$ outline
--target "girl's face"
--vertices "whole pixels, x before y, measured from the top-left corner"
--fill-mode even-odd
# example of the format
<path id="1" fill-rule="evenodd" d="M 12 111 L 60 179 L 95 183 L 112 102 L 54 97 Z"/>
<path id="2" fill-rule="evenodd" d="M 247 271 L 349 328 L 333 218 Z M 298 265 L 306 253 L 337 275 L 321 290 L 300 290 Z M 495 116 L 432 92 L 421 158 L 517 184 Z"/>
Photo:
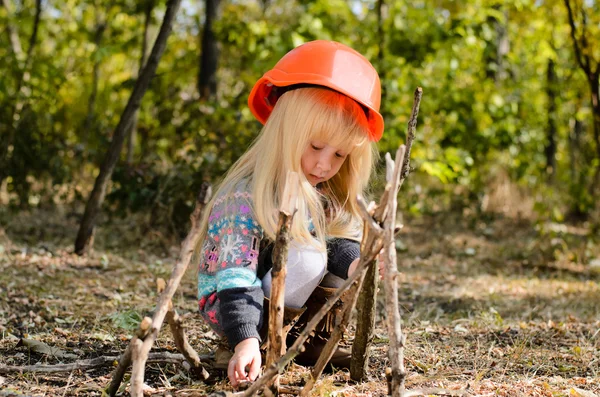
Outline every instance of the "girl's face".
<path id="1" fill-rule="evenodd" d="M 311 184 L 313 186 L 326 181 L 333 177 L 340 169 L 349 153 L 349 152 L 338 147 L 331 146 L 327 142 L 316 140 L 310 141 L 301 158 L 301 167 L 305 176 Z"/>

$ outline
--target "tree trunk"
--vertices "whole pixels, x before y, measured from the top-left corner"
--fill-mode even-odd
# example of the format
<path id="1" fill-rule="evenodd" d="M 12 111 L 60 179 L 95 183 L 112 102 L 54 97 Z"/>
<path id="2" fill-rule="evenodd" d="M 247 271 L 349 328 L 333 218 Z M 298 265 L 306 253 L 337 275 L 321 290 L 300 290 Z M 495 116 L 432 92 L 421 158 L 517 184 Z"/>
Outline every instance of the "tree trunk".
<path id="1" fill-rule="evenodd" d="M 598 185 L 600 182 L 600 64 L 598 64 L 595 72 L 590 76 L 589 81 L 591 92 L 591 97 L 593 116 L 593 122 L 594 138 L 596 149 L 597 164 L 593 181 L 590 187 L 590 191 L 593 197 L 594 197 L 599 188 Z"/>
<path id="2" fill-rule="evenodd" d="M 140 76 L 148 58 L 147 50 L 149 39 L 149 29 L 151 21 L 151 16 L 155 1 L 153 0 L 147 0 L 144 12 L 144 30 L 142 38 L 142 44 L 138 76 Z M 128 133 L 128 141 L 126 161 L 129 165 L 133 163 L 133 158 L 137 137 L 137 126 L 139 110 L 138 108 L 135 112 L 132 124 L 129 132 Z"/>
<path id="3" fill-rule="evenodd" d="M 95 49 L 93 59 L 94 57 L 94 61 L 92 79 L 92 90 L 88 102 L 88 109 L 82 133 L 81 139 L 83 146 L 87 145 L 90 132 L 94 124 L 96 101 L 98 89 L 100 62 L 99 53 L 106 26 L 106 18 L 101 18 L 98 4 L 96 6 L 96 27 L 94 35 L 94 39 Z"/>
<path id="4" fill-rule="evenodd" d="M 119 158 L 126 134 L 133 120 L 134 113 L 140 106 L 141 100 L 146 91 L 151 79 L 154 75 L 160 59 L 164 51 L 167 39 L 171 31 L 173 20 L 179 8 L 181 0 L 169 0 L 161 27 L 146 66 L 137 81 L 127 104 L 115 129 L 111 143 L 101 167 L 92 192 L 86 205 L 84 214 L 75 243 L 75 253 L 82 255 L 93 246 L 93 238 L 95 223 L 105 196 L 107 186 L 115 166 Z"/>
<path id="5" fill-rule="evenodd" d="M 546 171 L 550 184 L 554 181 L 556 170 L 556 134 L 557 130 L 556 123 L 556 114 L 557 80 L 554 61 L 549 59 L 547 67 L 547 85 L 546 90 L 548 102 L 548 111 L 547 140 L 545 149 L 546 163 Z"/>
<path id="6" fill-rule="evenodd" d="M 201 99 L 208 99 L 216 95 L 217 89 L 217 82 L 216 75 L 219 53 L 216 39 L 213 30 L 213 23 L 216 18 L 220 0 L 206 0 L 206 17 L 201 42 L 201 48 L 202 54 L 200 58 L 200 69 L 198 79 L 198 91 Z"/>

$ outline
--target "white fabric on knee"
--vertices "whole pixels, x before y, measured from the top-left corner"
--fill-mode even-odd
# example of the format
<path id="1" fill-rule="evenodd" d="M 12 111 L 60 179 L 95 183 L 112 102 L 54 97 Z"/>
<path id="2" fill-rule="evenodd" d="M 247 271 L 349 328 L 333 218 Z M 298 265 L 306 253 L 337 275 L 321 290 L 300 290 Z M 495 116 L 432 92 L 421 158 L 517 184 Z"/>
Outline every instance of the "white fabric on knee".
<path id="1" fill-rule="evenodd" d="M 322 280 L 326 270 L 326 265 L 327 257 L 326 252 L 320 250 L 310 245 L 301 245 L 291 241 L 289 247 L 288 254 L 287 273 L 285 283 L 285 292 L 284 303 L 286 307 L 299 308 L 303 307 L 309 297 Z M 266 297 L 270 298 L 271 292 L 272 275 L 271 270 L 262 278 L 262 288 Z"/>

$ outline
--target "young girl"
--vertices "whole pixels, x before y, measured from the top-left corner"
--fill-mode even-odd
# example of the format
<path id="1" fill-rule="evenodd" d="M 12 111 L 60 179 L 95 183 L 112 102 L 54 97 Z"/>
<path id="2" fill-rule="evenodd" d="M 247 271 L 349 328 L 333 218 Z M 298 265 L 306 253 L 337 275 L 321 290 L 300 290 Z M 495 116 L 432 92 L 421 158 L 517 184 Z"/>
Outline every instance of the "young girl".
<path id="1" fill-rule="evenodd" d="M 290 325 L 297 320 L 301 328 L 357 267 L 362 224 L 356 201 L 357 194 L 364 194 L 376 156 L 374 142 L 381 138 L 384 121 L 378 112 L 380 103 L 380 81 L 375 69 L 361 54 L 342 44 L 328 41 L 312 41 L 292 50 L 256 83 L 249 97 L 250 110 L 264 126 L 259 136 L 244 155 L 232 166 L 209 205 L 202 222 L 203 235 L 198 278 L 199 309 L 203 317 L 215 331 L 226 339 L 233 354 L 226 355 L 229 379 L 234 387 L 242 380 L 253 380 L 258 376 L 261 364 L 260 344 L 264 341 L 267 308 L 271 287 L 272 245 L 276 235 L 279 204 L 288 170 L 300 174 L 298 209 L 292 223 L 285 289 L 285 324 Z M 320 325 L 305 351 L 295 361 L 308 365 L 315 363 L 344 304 L 340 304 Z M 339 348 L 331 362 L 335 367 L 348 367 L 350 352 Z"/>

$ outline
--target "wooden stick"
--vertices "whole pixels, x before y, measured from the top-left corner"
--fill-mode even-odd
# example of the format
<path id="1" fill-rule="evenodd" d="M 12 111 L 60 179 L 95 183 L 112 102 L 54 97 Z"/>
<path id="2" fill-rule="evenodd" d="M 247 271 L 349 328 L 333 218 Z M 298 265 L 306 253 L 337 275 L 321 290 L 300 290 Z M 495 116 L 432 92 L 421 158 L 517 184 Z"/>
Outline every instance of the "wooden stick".
<path id="1" fill-rule="evenodd" d="M 283 335 L 284 306 L 285 288 L 285 280 L 287 272 L 287 266 L 288 250 L 290 235 L 289 233 L 293 218 L 297 208 L 297 193 L 299 182 L 298 173 L 289 171 L 287 175 L 280 208 L 278 231 L 273 249 L 274 263 L 271 271 L 272 277 L 269 313 L 268 334 L 269 345 L 266 360 L 266 367 L 276 363 L 284 353 L 286 348 L 285 339 L 286 335 Z M 272 394 L 278 395 L 279 383 L 279 378 L 277 374 L 273 380 L 267 384 L 268 388 Z"/>
<path id="2" fill-rule="evenodd" d="M 364 329 L 364 332 L 356 332 L 352 347 L 352 358 L 358 357 L 363 359 L 351 359 L 350 370 L 350 378 L 356 381 L 362 381 L 366 376 L 369 363 L 370 350 L 369 347 L 372 342 L 374 333 L 372 324 L 375 323 L 377 286 L 379 274 L 376 260 L 368 264 L 366 275 L 357 302 L 357 329 Z"/>
<path id="3" fill-rule="evenodd" d="M 402 179 L 406 179 L 410 172 L 410 156 L 411 152 L 412 144 L 415 138 L 415 133 L 420 105 L 421 100 L 423 92 L 422 88 L 420 86 L 415 90 L 414 95 L 413 106 L 407 128 L 406 149 L 406 153 L 404 159 L 402 167 Z"/>
<path id="4" fill-rule="evenodd" d="M 191 371 L 198 379 L 205 380 L 209 379 L 209 374 L 202 365 L 200 358 L 196 352 L 191 346 L 188 341 L 185 332 L 185 327 L 181 318 L 173 307 L 172 300 L 169 303 L 169 309 L 166 316 L 166 320 L 170 327 L 177 348 L 181 354 L 185 357 L 191 368 Z M 166 283 L 164 279 L 160 278 L 157 281 L 157 291 L 159 294 L 163 292 L 166 287 Z"/>
<path id="5" fill-rule="evenodd" d="M 131 395 L 134 397 L 141 397 L 143 382 L 145 363 L 148 357 L 148 354 L 156 338 L 168 311 L 169 304 L 191 260 L 193 252 L 199 241 L 200 229 L 200 221 L 204 208 L 210 199 L 211 193 L 211 186 L 207 183 L 203 183 L 196 201 L 196 205 L 194 210 L 190 217 L 192 225 L 190 230 L 186 238 L 183 242 L 178 260 L 173 269 L 169 281 L 165 290 L 161 295 L 157 304 L 157 308 L 153 317 L 150 331 L 141 344 L 137 342 L 138 338 L 133 338 L 129 345 L 135 345 L 129 349 L 131 358 L 134 362 L 132 370 L 132 380 Z M 111 386 L 115 383 L 117 390 L 122 378 L 117 381 L 111 382 Z M 121 359 L 126 359 L 125 354 Z M 111 391 L 115 390 L 111 387 Z"/>
<path id="6" fill-rule="evenodd" d="M 387 314 L 388 335 L 390 343 L 388 352 L 392 370 L 392 384 L 391 391 L 392 396 L 402 396 L 404 391 L 404 382 L 406 375 L 403 359 L 403 346 L 399 309 L 397 282 L 394 276 L 397 271 L 397 266 L 394 233 L 397 205 L 396 195 L 394 194 L 390 203 L 389 211 L 384 223 L 384 252 L 385 274 L 384 278 L 385 288 L 385 303 Z M 405 146 L 403 145 L 397 150 L 394 173 L 391 183 L 391 191 L 396 192 L 400 184 L 401 170 L 405 154 Z"/>
<path id="7" fill-rule="evenodd" d="M 145 338 L 149 331 L 151 324 L 148 317 L 145 317 L 140 324 L 135 335 L 130 342 L 125 351 L 119 360 L 117 367 L 113 373 L 110 385 L 107 389 L 107 394 L 112 397 L 114 397 L 116 394 L 124 376 L 125 372 L 132 362 L 132 350 L 135 342 L 134 341 L 140 338 Z"/>
<path id="8" fill-rule="evenodd" d="M 303 344 L 329 310 L 332 308 L 343 293 L 350 288 L 353 283 L 357 283 L 367 263 L 375 258 L 374 254 L 373 256 L 361 258 L 356 270 L 338 289 L 332 298 L 327 301 L 308 323 L 294 343 L 282 358 L 276 363 L 270 366 L 266 367 L 263 376 L 256 381 L 251 387 L 244 392 L 243 396 L 246 397 L 254 396 L 270 379 L 281 371 L 293 360 L 303 347 Z M 382 247 L 381 237 L 378 231 L 375 231 L 378 247 L 378 252 Z"/>
<path id="9" fill-rule="evenodd" d="M 49 365 L 41 364 L 21 366 L 0 366 L 0 374 L 23 373 L 60 373 L 69 372 L 77 370 L 87 370 L 114 365 L 116 361 L 121 358 L 118 356 L 101 356 L 93 359 L 79 360 L 72 363 Z M 155 363 L 181 364 L 186 361 L 184 355 L 165 352 L 160 352 L 156 353 L 149 353 L 148 362 Z"/>

